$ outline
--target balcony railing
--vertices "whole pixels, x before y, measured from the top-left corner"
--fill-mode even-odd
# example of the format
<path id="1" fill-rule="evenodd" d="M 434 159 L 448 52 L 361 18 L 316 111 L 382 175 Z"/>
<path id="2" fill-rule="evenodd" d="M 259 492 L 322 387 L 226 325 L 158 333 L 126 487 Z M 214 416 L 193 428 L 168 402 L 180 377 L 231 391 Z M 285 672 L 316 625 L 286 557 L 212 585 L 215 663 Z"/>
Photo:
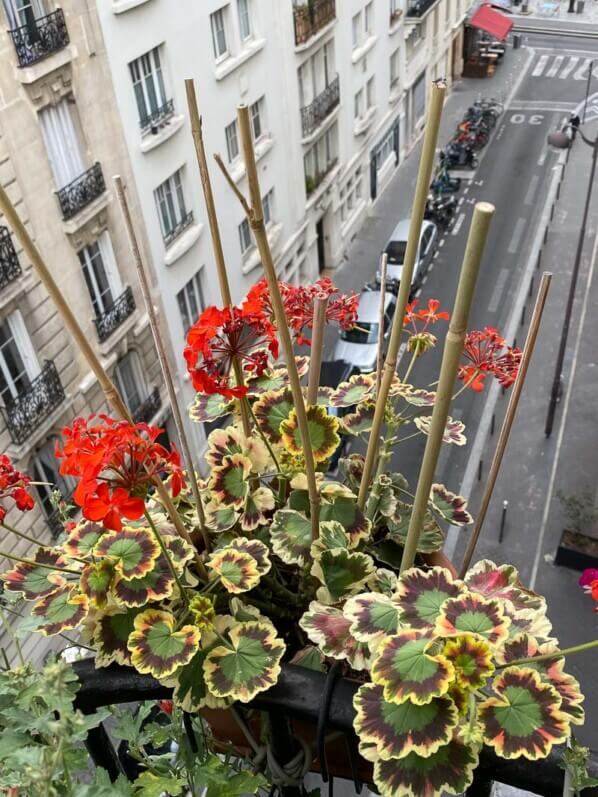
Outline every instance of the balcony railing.
<path id="1" fill-rule="evenodd" d="M 4 287 L 21 275 L 22 271 L 14 245 L 9 230 L 6 226 L 0 226 L 0 289 Z"/>
<path id="2" fill-rule="evenodd" d="M 324 121 L 339 104 L 340 100 L 340 87 L 339 78 L 337 74 L 336 78 L 309 104 L 301 109 L 302 133 L 304 137 L 310 136 Z"/>
<path id="3" fill-rule="evenodd" d="M 187 228 L 192 224 L 194 216 L 193 215 L 193 211 L 189 211 L 180 221 L 163 236 L 164 244 L 168 246 Z"/>
<path id="4" fill-rule="evenodd" d="M 423 16 L 438 0 L 408 0 L 406 16 L 410 18 L 418 18 Z"/>
<path id="5" fill-rule="evenodd" d="M 337 159 L 335 157 L 327 164 L 323 170 L 318 172 L 314 175 L 306 175 L 305 180 L 306 193 L 308 197 L 316 190 L 337 163 Z"/>
<path id="6" fill-rule="evenodd" d="M 327 25 L 336 18 L 335 0 L 310 0 L 304 4 L 295 6 L 293 10 L 295 38 L 295 44 L 300 45 L 305 43 Z"/>
<path id="7" fill-rule="evenodd" d="M 26 24 L 10 31 L 17 55 L 19 67 L 25 67 L 35 63 L 69 45 L 69 36 L 62 10 L 57 9 L 51 13 L 38 19 L 31 18 Z"/>
<path id="8" fill-rule="evenodd" d="M 149 132 L 153 134 L 157 134 L 161 126 L 174 116 L 174 100 L 170 99 L 160 107 L 148 115 L 141 118 L 140 123 L 141 133 L 145 134 Z"/>
<path id="9" fill-rule="evenodd" d="M 133 412 L 133 418 L 136 423 L 148 423 L 154 417 L 161 407 L 161 398 L 159 388 L 156 386 L 145 401 Z"/>
<path id="10" fill-rule="evenodd" d="M 61 404 L 65 397 L 64 390 L 57 369 L 52 361 L 46 361 L 40 373 L 31 383 L 28 389 L 15 398 L 7 398 L 3 410 L 8 429 L 15 444 L 19 445 L 26 441 L 39 426 L 42 421 L 55 409 Z"/>
<path id="11" fill-rule="evenodd" d="M 135 311 L 135 301 L 131 287 L 129 286 L 124 291 L 103 313 L 95 318 L 94 322 L 98 336 L 99 342 L 103 342 Z"/>
<path id="12" fill-rule="evenodd" d="M 101 164 L 97 161 L 93 166 L 66 186 L 60 189 L 57 194 L 64 220 L 70 219 L 91 202 L 102 194 L 106 189 Z"/>

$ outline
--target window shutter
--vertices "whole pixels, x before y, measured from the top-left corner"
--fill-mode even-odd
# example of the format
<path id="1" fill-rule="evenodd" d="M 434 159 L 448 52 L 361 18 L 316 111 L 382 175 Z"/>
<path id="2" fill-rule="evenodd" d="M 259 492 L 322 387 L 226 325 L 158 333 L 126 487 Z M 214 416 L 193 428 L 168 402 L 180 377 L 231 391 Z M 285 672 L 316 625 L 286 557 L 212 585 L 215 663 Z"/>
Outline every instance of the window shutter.
<path id="1" fill-rule="evenodd" d="M 107 230 L 98 237 L 97 241 L 106 273 L 114 299 L 115 300 L 123 293 L 123 287 L 120 275 L 112 247 L 110 236 Z"/>
<path id="2" fill-rule="evenodd" d="M 24 365 L 28 375 L 31 380 L 38 376 L 41 370 L 37 356 L 20 311 L 18 310 L 9 315 L 7 319 L 10 331 L 20 352 Z"/>

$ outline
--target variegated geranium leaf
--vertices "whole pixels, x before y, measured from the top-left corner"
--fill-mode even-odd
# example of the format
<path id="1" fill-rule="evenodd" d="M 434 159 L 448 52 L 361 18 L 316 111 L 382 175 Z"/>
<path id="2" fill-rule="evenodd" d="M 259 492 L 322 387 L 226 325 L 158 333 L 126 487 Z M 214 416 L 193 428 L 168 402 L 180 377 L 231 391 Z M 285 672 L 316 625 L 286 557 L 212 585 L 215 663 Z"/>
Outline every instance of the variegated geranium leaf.
<path id="1" fill-rule="evenodd" d="M 460 421 L 452 419 L 449 415 L 443 436 L 443 442 L 462 446 L 466 444 L 467 439 L 464 433 L 465 425 Z M 416 416 L 413 421 L 419 431 L 426 435 L 429 435 L 431 424 L 431 415 L 426 416 Z"/>
<path id="2" fill-rule="evenodd" d="M 118 576 L 113 586 L 113 596 L 117 603 L 129 608 L 145 606 L 147 603 L 169 599 L 173 593 L 175 583 L 168 562 L 162 553 L 155 563 L 153 569 L 142 577 L 125 580 L 122 576 Z"/>
<path id="3" fill-rule="evenodd" d="M 318 539 L 313 542 L 311 548 L 312 557 L 316 558 L 320 555 L 322 551 L 338 548 L 350 549 L 351 543 L 349 536 L 340 522 L 332 521 L 324 521 L 319 523 L 319 534 Z"/>
<path id="4" fill-rule="evenodd" d="M 267 369 L 261 376 L 247 381 L 248 394 L 252 396 L 259 396 L 267 392 L 280 390 L 286 387 L 289 381 L 288 376 L 288 371 L 284 368 L 275 368 L 271 369 Z"/>
<path id="5" fill-rule="evenodd" d="M 372 396 L 375 386 L 375 376 L 366 374 L 355 374 L 347 381 L 339 384 L 330 399 L 330 404 L 335 407 L 342 408 L 350 407 L 360 403 L 367 398 Z"/>
<path id="6" fill-rule="evenodd" d="M 379 474 L 374 480 L 371 486 L 366 504 L 366 513 L 367 517 L 374 519 L 378 516 L 385 518 L 393 518 L 396 513 L 398 500 L 398 496 L 391 479 L 387 474 Z"/>
<path id="7" fill-rule="evenodd" d="M 88 556 L 102 536 L 106 533 L 106 529 L 101 525 L 91 521 L 83 520 L 76 525 L 69 533 L 63 547 L 66 554 L 78 558 L 84 558 Z"/>
<path id="8" fill-rule="evenodd" d="M 137 615 L 134 621 L 134 631 L 130 634 L 127 645 L 131 655 L 131 663 L 141 674 L 150 674 L 157 678 L 165 678 L 171 675 L 180 667 L 188 663 L 193 657 L 198 649 L 200 634 L 196 627 L 187 624 L 176 630 L 176 619 L 172 613 L 150 608 Z"/>
<path id="9" fill-rule="evenodd" d="M 448 490 L 444 485 L 436 483 L 432 485 L 430 496 L 430 503 L 433 509 L 446 521 L 452 525 L 457 526 L 464 526 L 473 523 L 473 518 L 467 510 L 467 500 L 464 498 Z"/>
<path id="10" fill-rule="evenodd" d="M 127 644 L 130 635 L 134 629 L 134 619 L 141 609 L 133 609 L 125 612 L 112 608 L 101 614 L 96 620 L 93 632 L 93 645 L 96 651 L 94 663 L 96 667 L 106 667 L 114 662 L 124 666 L 130 665 L 131 657 Z"/>
<path id="11" fill-rule="evenodd" d="M 169 535 L 163 535 L 163 540 L 167 549 L 170 558 L 173 564 L 179 573 L 183 571 L 185 566 L 194 558 L 195 552 L 191 545 L 177 534 L 177 536 Z"/>
<path id="12" fill-rule="evenodd" d="M 115 571 L 113 562 L 108 559 L 102 559 L 85 565 L 82 571 L 79 584 L 81 592 L 87 596 L 91 605 L 96 608 L 101 609 L 105 607 L 113 580 Z"/>
<path id="13" fill-rule="evenodd" d="M 307 612 L 303 615 L 299 623 L 300 627 L 304 630 L 309 638 L 325 656 L 340 660 L 347 660 L 353 669 L 360 670 L 369 666 L 370 659 L 368 646 L 358 641 L 351 633 L 351 620 L 345 616 L 340 609 L 324 605 L 317 601 L 312 601 Z"/>
<path id="14" fill-rule="evenodd" d="M 212 470 L 209 485 L 213 500 L 235 510 L 241 510 L 245 503 L 249 490 L 249 479 L 252 469 L 251 459 L 242 454 L 234 454 L 223 458 L 223 464 Z"/>
<path id="15" fill-rule="evenodd" d="M 195 713 L 206 707 L 213 708 L 224 708 L 233 703 L 231 699 L 221 699 L 213 698 L 208 691 L 205 681 L 203 668 L 206 657 L 216 646 L 218 642 L 214 642 L 210 645 L 199 648 L 189 663 L 178 669 L 173 676 L 175 683 L 173 694 L 173 700 L 175 704 L 186 712 Z"/>
<path id="16" fill-rule="evenodd" d="M 280 429 L 282 422 L 287 420 L 294 405 L 291 392 L 287 387 L 280 390 L 267 391 L 257 400 L 253 406 L 253 411 L 257 422 L 261 430 L 271 443 L 280 444 L 282 439 Z"/>
<path id="17" fill-rule="evenodd" d="M 116 572 L 126 578 L 139 578 L 151 570 L 160 553 L 160 546 L 150 531 L 143 528 L 135 529 L 124 528 L 120 531 L 113 531 L 103 535 L 92 551 L 95 557 L 105 557 L 113 561 Z"/>
<path id="18" fill-rule="evenodd" d="M 455 674 L 453 666 L 443 655 L 431 653 L 431 648 L 434 643 L 426 631 L 407 629 L 383 640 L 378 648 L 372 666 L 371 674 L 373 682 L 383 687 L 384 700 L 394 703 L 402 703 L 409 701 L 416 705 L 423 705 L 446 694 Z"/>
<path id="19" fill-rule="evenodd" d="M 510 601 L 516 610 L 530 609 L 546 611 L 546 603 L 543 597 L 528 589 L 521 583 L 517 569 L 513 566 L 508 564 L 497 565 L 489 560 L 480 560 L 467 573 L 465 577 L 465 583 L 470 590 L 489 598 L 496 598 Z"/>
<path id="20" fill-rule="evenodd" d="M 388 797 L 440 797 L 444 794 L 459 795 L 464 793 L 472 783 L 474 772 L 478 764 L 478 750 L 453 739 L 431 755 L 426 757 L 412 753 L 403 758 L 385 761 L 381 759 L 374 764 L 374 781 L 380 793 Z"/>
<path id="21" fill-rule="evenodd" d="M 210 501 L 205 507 L 206 526 L 213 532 L 220 533 L 225 532 L 231 529 L 237 522 L 240 515 L 239 510 L 233 507 L 224 505 L 214 501 Z"/>
<path id="22" fill-rule="evenodd" d="M 249 554 L 256 562 L 258 574 L 262 576 L 268 573 L 271 569 L 271 565 L 268 547 L 262 542 L 256 539 L 251 540 L 246 537 L 236 537 L 228 543 L 227 548 L 243 553 Z"/>
<path id="23" fill-rule="evenodd" d="M 342 428 L 346 433 L 354 435 L 359 435 L 369 431 L 372 425 L 375 409 L 375 404 L 371 401 L 367 401 L 360 404 L 354 412 L 344 415 L 341 419 Z"/>
<path id="24" fill-rule="evenodd" d="M 414 628 L 432 628 L 440 615 L 441 606 L 447 599 L 456 597 L 464 592 L 463 583 L 454 579 L 446 569 L 439 567 L 433 567 L 426 571 L 416 568 L 412 568 L 405 571 L 400 575 L 397 592 L 397 598 L 401 611 L 401 622 Z"/>
<path id="25" fill-rule="evenodd" d="M 310 443 L 315 463 L 323 462 L 330 458 L 340 443 L 340 438 L 337 431 L 339 424 L 337 418 L 329 415 L 325 408 L 318 405 L 306 407 Z M 280 425 L 280 431 L 283 445 L 288 452 L 294 456 L 303 456 L 303 443 L 298 424 L 296 413 L 294 407 L 289 414 L 288 419 L 283 421 Z"/>
<path id="26" fill-rule="evenodd" d="M 446 697 L 437 698 L 424 705 L 417 705 L 409 701 L 399 704 L 386 701 L 383 694 L 383 687 L 374 683 L 361 685 L 354 698 L 355 715 L 354 728 L 362 743 L 375 745 L 379 760 L 402 759 L 412 753 L 426 757 L 433 755 L 441 747 L 449 743 L 458 722 L 458 713 L 453 701 Z"/>
<path id="27" fill-rule="evenodd" d="M 399 628 L 399 608 L 395 601 L 382 593 L 368 592 L 351 597 L 347 600 L 344 607 L 344 614 L 351 622 L 351 634 L 359 641 L 369 643 L 372 648 L 384 638 L 396 634 Z"/>
<path id="28" fill-rule="evenodd" d="M 568 717 L 560 710 L 561 698 L 553 686 L 542 681 L 539 674 L 530 668 L 513 666 L 504 670 L 494 679 L 492 687 L 497 696 L 489 698 L 479 706 L 478 714 L 483 730 L 485 743 L 494 748 L 497 754 L 508 759 L 523 757 L 529 760 L 536 760 L 548 756 L 554 744 L 565 742 L 570 732 Z"/>
<path id="29" fill-rule="evenodd" d="M 418 539 L 417 550 L 422 553 L 431 553 L 440 550 L 444 543 L 444 533 L 430 511 L 426 509 L 423 528 Z M 412 506 L 398 500 L 395 517 L 387 519 L 388 532 L 387 538 L 403 546 L 406 540 L 412 511 Z"/>
<path id="30" fill-rule="evenodd" d="M 350 488 L 357 492 L 361 483 L 365 463 L 365 459 L 362 454 L 352 453 L 347 456 L 339 460 L 339 470 L 346 480 Z"/>
<path id="31" fill-rule="evenodd" d="M 377 568 L 373 576 L 368 583 L 368 586 L 375 592 L 383 594 L 389 597 L 394 597 L 398 586 L 398 577 L 395 572 L 384 568 Z"/>
<path id="32" fill-rule="evenodd" d="M 510 619 L 505 615 L 501 603 L 494 599 L 487 599 L 476 593 L 466 593 L 454 598 L 450 598 L 443 603 L 435 627 L 435 634 L 441 637 L 457 636 L 463 633 L 470 633 L 483 638 L 493 647 L 503 643 L 508 637 L 509 633 Z"/>
<path id="33" fill-rule="evenodd" d="M 446 641 L 442 649 L 442 655 L 453 665 L 458 685 L 465 690 L 480 689 L 485 685 L 487 680 L 494 672 L 493 653 L 486 641 L 471 634 L 462 634 Z"/>
<path id="34" fill-rule="evenodd" d="M 225 399 L 218 394 L 197 394 L 189 409 L 189 415 L 190 419 L 197 423 L 201 423 L 212 422 L 231 413 L 233 408 L 233 402 Z"/>
<path id="35" fill-rule="evenodd" d="M 208 465 L 212 467 L 220 467 L 224 461 L 224 457 L 236 454 L 244 454 L 247 444 L 247 440 L 241 431 L 232 426 L 214 430 L 209 434 L 207 442 L 207 450 L 205 455 L 205 459 Z"/>
<path id="36" fill-rule="evenodd" d="M 355 498 L 339 498 L 332 503 L 322 503 L 320 510 L 320 521 L 335 521 L 341 524 L 349 536 L 350 540 L 350 547 L 354 548 L 363 540 L 370 539 L 372 525 L 358 506 Z"/>
<path id="37" fill-rule="evenodd" d="M 311 573 L 323 586 L 316 592 L 319 601 L 329 604 L 336 603 L 351 595 L 356 594 L 372 575 L 374 571 L 374 563 L 370 556 L 362 553 L 349 552 L 345 549 L 333 549 L 324 551 L 320 554 L 319 558 L 313 562 Z"/>
<path id="38" fill-rule="evenodd" d="M 429 406 L 433 406 L 436 398 L 436 394 L 435 392 L 422 389 L 413 389 L 407 393 L 406 391 L 401 394 L 405 401 L 411 405 L 420 407 Z"/>
<path id="39" fill-rule="evenodd" d="M 551 638 L 552 625 L 546 614 L 547 608 L 545 601 L 541 608 L 535 609 L 525 609 L 515 610 L 509 600 L 502 600 L 504 615 L 510 620 L 509 635 L 512 638 L 522 633 L 525 633 L 540 640 L 549 641 Z"/>
<path id="40" fill-rule="evenodd" d="M 322 672 L 326 671 L 325 661 L 324 657 L 319 649 L 312 645 L 308 645 L 297 652 L 292 659 L 291 663 L 313 671 Z"/>
<path id="41" fill-rule="evenodd" d="M 296 364 L 298 373 L 300 377 L 307 375 L 309 368 L 311 358 L 307 355 L 299 355 L 295 357 Z"/>
<path id="42" fill-rule="evenodd" d="M 224 589 L 233 594 L 239 594 L 253 589 L 260 582 L 260 575 L 257 562 L 250 554 L 227 547 L 214 551 L 206 563 L 209 570 L 213 571 L 219 577 Z"/>
<path id="43" fill-rule="evenodd" d="M 67 584 L 65 574 L 59 571 L 54 571 L 45 565 L 60 567 L 66 567 L 68 563 L 63 558 L 59 552 L 52 549 L 39 547 L 31 560 L 39 564 L 27 563 L 16 563 L 13 569 L 0 574 L 5 590 L 22 593 L 24 598 L 31 601 L 36 600 L 56 592 Z"/>
<path id="44" fill-rule="evenodd" d="M 236 625 L 229 631 L 230 645 L 221 645 L 210 651 L 203 664 L 206 686 L 215 697 L 229 697 L 242 702 L 249 702 L 259 693 L 268 689 L 276 683 L 280 670 L 280 661 L 285 650 L 284 642 L 276 637 L 273 626 L 268 623 L 249 622 Z"/>
<path id="45" fill-rule="evenodd" d="M 286 564 L 304 567 L 308 559 L 312 540 L 311 523 L 304 513 L 291 509 L 283 509 L 276 512 L 273 517 L 270 529 L 270 537 L 274 554 L 280 558 Z"/>
<path id="46" fill-rule="evenodd" d="M 50 636 L 76 628 L 86 618 L 89 607 L 89 600 L 87 596 L 76 592 L 66 585 L 55 592 L 45 596 L 32 607 L 32 614 L 36 617 L 43 619 L 43 623 L 36 627 L 36 631 L 46 636 Z"/>
<path id="47" fill-rule="evenodd" d="M 268 523 L 268 515 L 275 507 L 275 498 L 272 491 L 269 487 L 262 486 L 248 493 L 243 510 L 240 516 L 240 523 L 243 531 L 251 532 L 256 530 L 260 526 Z"/>

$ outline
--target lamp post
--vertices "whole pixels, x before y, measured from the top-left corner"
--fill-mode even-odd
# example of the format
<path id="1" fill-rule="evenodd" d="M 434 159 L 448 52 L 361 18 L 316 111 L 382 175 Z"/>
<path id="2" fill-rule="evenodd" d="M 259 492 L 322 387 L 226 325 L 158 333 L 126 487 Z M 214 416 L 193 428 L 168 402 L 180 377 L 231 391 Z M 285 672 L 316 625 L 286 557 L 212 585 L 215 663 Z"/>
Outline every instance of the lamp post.
<path id="1" fill-rule="evenodd" d="M 557 402 L 558 403 L 564 358 L 572 313 L 584 242 L 593 184 L 598 158 L 598 138 L 591 140 L 584 135 L 582 130 L 578 128 L 578 132 L 585 143 L 592 147 L 593 151 L 592 161 L 585 203 L 573 268 L 557 358 L 545 428 L 545 437 L 550 437 L 552 431 Z M 559 149 L 566 149 L 571 145 L 571 141 L 564 131 L 556 131 L 548 135 L 548 144 Z"/>

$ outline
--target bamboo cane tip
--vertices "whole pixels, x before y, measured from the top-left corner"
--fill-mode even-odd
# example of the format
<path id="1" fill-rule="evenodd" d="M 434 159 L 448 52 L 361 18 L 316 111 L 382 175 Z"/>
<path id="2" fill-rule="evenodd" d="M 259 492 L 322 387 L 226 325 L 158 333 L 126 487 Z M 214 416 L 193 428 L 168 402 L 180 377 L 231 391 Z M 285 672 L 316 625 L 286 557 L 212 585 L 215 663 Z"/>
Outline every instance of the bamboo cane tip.
<path id="1" fill-rule="evenodd" d="M 495 207 L 491 202 L 481 201 L 476 203 L 475 210 L 479 213 L 486 215 L 492 215 L 495 211 Z"/>

